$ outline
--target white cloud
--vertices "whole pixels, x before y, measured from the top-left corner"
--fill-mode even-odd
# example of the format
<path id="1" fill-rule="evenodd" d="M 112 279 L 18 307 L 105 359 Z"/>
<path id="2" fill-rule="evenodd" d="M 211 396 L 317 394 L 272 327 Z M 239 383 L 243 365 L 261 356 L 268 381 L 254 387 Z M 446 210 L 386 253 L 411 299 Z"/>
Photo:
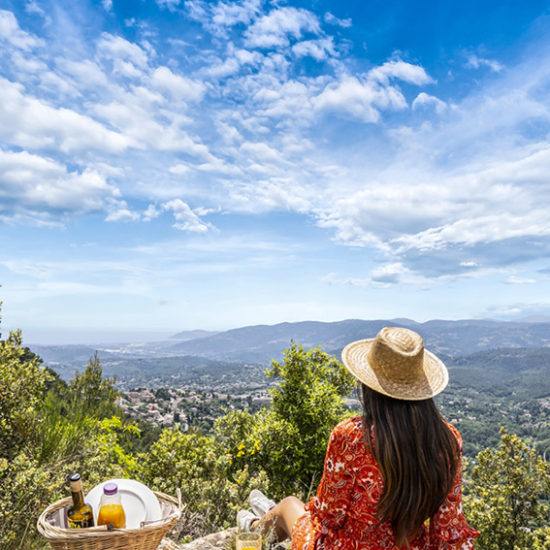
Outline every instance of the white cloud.
<path id="1" fill-rule="evenodd" d="M 0 41 L 5 41 L 22 50 L 27 51 L 44 45 L 44 41 L 21 29 L 16 18 L 12 12 L 5 10 L 0 10 Z"/>
<path id="2" fill-rule="evenodd" d="M 86 59 L 77 61 L 61 58 L 57 58 L 55 62 L 63 77 L 68 77 L 76 83 L 82 92 L 88 90 L 100 93 L 111 88 L 112 84 L 107 76 L 95 62 Z"/>
<path id="3" fill-rule="evenodd" d="M 185 202 L 180 199 L 173 199 L 162 204 L 163 210 L 172 212 L 176 221 L 173 225 L 173 227 L 179 230 L 201 233 L 207 232 L 209 228 L 208 225 L 204 224 L 200 219 Z"/>
<path id="4" fill-rule="evenodd" d="M 265 143 L 259 142 L 254 143 L 252 142 L 246 142 L 241 145 L 241 151 L 248 155 L 250 155 L 259 160 L 266 162 L 280 162 L 283 160 L 280 153 Z"/>
<path id="5" fill-rule="evenodd" d="M 53 160 L 24 152 L 8 152 L 0 150 L 0 195 L 4 204 L 11 204 L 14 210 L 31 212 L 51 209 L 59 211 L 70 211 L 79 213 L 102 210 L 109 204 L 117 204 L 120 191 L 108 183 L 103 176 L 91 170 L 85 170 L 81 172 L 70 171 L 63 165 Z"/>
<path id="6" fill-rule="evenodd" d="M 112 11 L 113 5 L 113 0 L 102 0 L 102 4 L 103 8 L 107 11 Z"/>
<path id="7" fill-rule="evenodd" d="M 228 26 L 233 26 L 240 23 L 247 24 L 257 15 L 259 14 L 262 0 L 242 0 L 238 2 L 225 3 L 220 1 L 212 9 L 212 22 L 217 26 L 227 27 Z"/>
<path id="8" fill-rule="evenodd" d="M 25 6 L 25 10 L 27 13 L 40 15 L 41 16 L 45 18 L 46 16 L 45 11 L 37 4 L 36 0 L 30 0 L 26 2 Z"/>
<path id="9" fill-rule="evenodd" d="M 90 117 L 79 114 L 69 109 L 53 107 L 46 102 L 24 94 L 22 85 L 0 78 L 0 137 L 8 143 L 31 149 L 42 148 L 55 148 L 65 153 L 87 150 L 103 151 L 109 153 L 120 153 L 132 145 L 132 141 L 125 136 L 110 130 Z"/>
<path id="10" fill-rule="evenodd" d="M 143 221 L 148 222 L 158 217 L 161 213 L 156 207 L 154 204 L 150 204 L 147 209 L 143 214 Z"/>
<path id="11" fill-rule="evenodd" d="M 331 13 L 330 12 L 326 12 L 324 16 L 324 21 L 327 23 L 331 25 L 336 25 L 344 28 L 348 28 L 352 26 L 352 22 L 351 18 L 343 19 L 338 18 Z"/>
<path id="12" fill-rule="evenodd" d="M 130 96 L 127 102 L 114 102 L 104 105 L 96 105 L 94 109 L 96 114 L 121 131 L 134 146 L 140 148 L 167 151 L 177 151 L 204 158 L 209 157 L 208 147 L 195 141 L 180 126 L 178 115 L 172 114 L 170 126 L 166 126 L 156 120 L 146 105 L 141 106 L 134 96 Z"/>
<path id="13" fill-rule="evenodd" d="M 216 127 L 218 132 L 226 143 L 232 143 L 244 140 L 239 131 L 232 125 L 224 122 L 219 119 L 216 123 Z"/>
<path id="14" fill-rule="evenodd" d="M 130 210 L 124 200 L 119 202 L 111 207 L 110 211 L 104 221 L 111 222 L 132 221 L 136 221 L 140 219 L 139 214 Z"/>
<path id="15" fill-rule="evenodd" d="M 413 111 L 423 106 L 431 106 L 435 109 L 438 114 L 442 114 L 446 110 L 447 106 L 446 102 L 445 102 L 434 96 L 422 92 L 417 95 L 412 104 Z"/>
<path id="16" fill-rule="evenodd" d="M 145 68 L 148 63 L 148 58 L 147 54 L 141 47 L 134 43 L 129 42 L 122 37 L 113 35 L 108 33 L 103 33 L 97 44 L 97 53 L 101 58 L 111 60 L 116 63 L 120 63 L 119 67 L 125 66 L 133 65 L 137 72 L 137 68 Z"/>
<path id="17" fill-rule="evenodd" d="M 169 168 L 169 172 L 176 175 L 181 175 L 189 173 L 191 169 L 188 165 L 182 164 L 180 163 Z"/>
<path id="18" fill-rule="evenodd" d="M 315 34 L 319 34 L 321 30 L 318 18 L 315 14 L 307 10 L 290 7 L 283 7 L 271 11 L 269 14 L 259 17 L 244 33 L 246 45 L 253 48 L 272 48 L 290 45 L 289 35 L 296 39 L 300 39 L 306 31 Z"/>
<path id="19" fill-rule="evenodd" d="M 304 57 L 309 56 L 319 61 L 325 60 L 329 57 L 334 57 L 338 55 L 334 47 L 333 37 L 299 42 L 292 46 L 292 51 L 296 57 Z"/>
<path id="20" fill-rule="evenodd" d="M 399 283 L 405 274 L 409 273 L 409 270 L 400 262 L 387 264 L 372 271 L 371 276 L 371 280 L 375 283 L 386 285 Z"/>
<path id="21" fill-rule="evenodd" d="M 347 113 L 364 122 L 378 122 L 380 118 L 379 109 L 404 109 L 407 105 L 405 99 L 400 91 L 390 86 L 385 88 L 368 81 L 359 81 L 356 77 L 346 76 L 336 83 L 328 85 L 318 96 L 313 99 L 313 104 L 316 110 Z"/>
<path id="22" fill-rule="evenodd" d="M 159 67 L 153 71 L 151 79 L 153 87 L 159 90 L 166 91 L 174 98 L 183 100 L 197 102 L 202 100 L 206 89 L 204 84 L 176 74 L 166 67 Z"/>
<path id="23" fill-rule="evenodd" d="M 214 65 L 210 66 L 203 71 L 204 74 L 209 77 L 219 79 L 228 77 L 228 76 L 236 74 L 240 69 L 241 65 L 239 61 L 236 57 L 228 57 L 228 58 Z"/>
<path id="24" fill-rule="evenodd" d="M 368 79 L 377 81 L 386 86 L 388 85 L 391 78 L 395 78 L 412 84 L 419 85 L 432 84 L 434 81 L 421 66 L 412 64 L 399 60 L 395 61 L 389 61 L 378 67 L 371 69 L 368 74 Z"/>
<path id="25" fill-rule="evenodd" d="M 209 172 L 214 173 L 219 175 L 230 176 L 238 176 L 243 174 L 242 170 L 234 164 L 229 164 L 221 159 L 217 158 L 213 158 L 208 162 L 196 165 L 196 169 L 203 172 Z"/>
<path id="26" fill-rule="evenodd" d="M 484 66 L 490 68 L 494 72 L 498 72 L 502 71 L 504 67 L 502 64 L 495 60 L 485 58 L 481 58 L 474 54 L 469 54 L 467 60 L 466 67 L 471 68 L 477 69 Z"/>
<path id="27" fill-rule="evenodd" d="M 34 74 L 45 73 L 48 71 L 48 66 L 42 61 L 36 58 L 29 57 L 22 52 L 18 50 L 14 50 L 11 55 L 12 63 L 18 70 L 22 72 Z"/>

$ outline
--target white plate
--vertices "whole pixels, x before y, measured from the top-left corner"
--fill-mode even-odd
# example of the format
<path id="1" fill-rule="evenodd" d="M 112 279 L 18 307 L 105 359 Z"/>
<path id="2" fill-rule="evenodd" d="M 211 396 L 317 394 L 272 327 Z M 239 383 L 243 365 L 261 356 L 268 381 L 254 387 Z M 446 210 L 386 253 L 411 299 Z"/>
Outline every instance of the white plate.
<path id="1" fill-rule="evenodd" d="M 111 482 L 117 484 L 119 493 L 121 496 L 121 502 L 125 511 L 126 519 L 126 527 L 130 529 L 141 528 L 141 521 L 156 521 L 162 519 L 162 512 L 159 500 L 153 492 L 146 486 L 138 481 L 127 479 L 112 479 L 101 483 L 93 488 L 86 496 L 85 500 L 93 509 L 95 523 L 97 526 L 97 518 L 104 485 Z"/>

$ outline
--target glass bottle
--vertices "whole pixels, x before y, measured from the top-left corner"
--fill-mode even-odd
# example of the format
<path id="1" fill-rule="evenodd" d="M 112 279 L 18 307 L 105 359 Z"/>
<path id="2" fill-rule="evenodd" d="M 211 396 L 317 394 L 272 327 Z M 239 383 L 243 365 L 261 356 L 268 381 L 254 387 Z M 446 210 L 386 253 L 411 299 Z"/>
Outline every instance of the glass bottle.
<path id="1" fill-rule="evenodd" d="M 112 524 L 114 528 L 126 528 L 126 518 L 124 508 L 122 507 L 120 494 L 118 492 L 118 486 L 112 482 L 104 484 L 98 515 L 98 526 Z"/>
<path id="2" fill-rule="evenodd" d="M 69 476 L 69 480 L 72 497 L 72 505 L 69 505 L 67 512 L 67 522 L 69 528 L 84 528 L 93 527 L 94 525 L 93 511 L 91 506 L 84 501 L 84 496 L 82 486 L 81 477 L 79 473 L 74 473 Z"/>

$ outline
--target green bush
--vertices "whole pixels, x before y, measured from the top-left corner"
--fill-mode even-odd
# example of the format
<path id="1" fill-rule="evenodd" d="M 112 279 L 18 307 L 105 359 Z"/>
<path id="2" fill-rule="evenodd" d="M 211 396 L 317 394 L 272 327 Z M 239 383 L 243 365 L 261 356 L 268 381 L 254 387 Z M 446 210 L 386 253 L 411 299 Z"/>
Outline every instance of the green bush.
<path id="1" fill-rule="evenodd" d="M 549 539 L 548 523 L 550 519 L 548 507 L 542 500 L 550 495 L 550 465 L 546 462 L 516 436 L 508 434 L 502 429 L 499 449 L 488 448 L 478 454 L 477 465 L 473 467 L 471 475 L 472 481 L 464 500 L 465 510 L 467 516 L 475 527 L 480 530 L 480 535 L 476 542 L 476 549 L 481 550 L 525 550 L 537 548 L 550 548 L 544 541 Z"/>
<path id="2" fill-rule="evenodd" d="M 235 525 L 236 512 L 242 507 L 252 487 L 265 488 L 266 476 L 259 472 L 251 475 L 246 465 L 241 469 L 232 468 L 232 462 L 225 446 L 211 436 L 207 436 L 197 432 L 185 433 L 175 428 L 164 430 L 148 452 L 140 455 L 141 472 L 140 477 L 151 488 L 173 495 L 180 489 L 182 493 L 182 499 L 185 504 L 184 519 L 180 527 L 180 536 L 195 537 Z"/>

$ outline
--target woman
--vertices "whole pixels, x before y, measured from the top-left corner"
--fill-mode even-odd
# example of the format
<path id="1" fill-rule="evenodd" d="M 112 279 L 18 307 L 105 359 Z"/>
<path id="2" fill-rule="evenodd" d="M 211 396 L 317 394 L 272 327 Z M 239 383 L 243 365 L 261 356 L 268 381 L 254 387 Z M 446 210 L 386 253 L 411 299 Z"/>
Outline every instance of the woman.
<path id="1" fill-rule="evenodd" d="M 292 550 L 372 550 L 387 549 L 434 550 L 470 550 L 479 533 L 468 525 L 462 512 L 461 493 L 461 438 L 455 428 L 443 420 L 432 399 L 448 384 L 448 373 L 444 363 L 424 348 L 421 336 L 405 328 L 386 327 L 373 339 L 356 341 L 345 347 L 342 353 L 343 363 L 362 385 L 363 416 L 347 419 L 334 428 L 330 438 L 321 481 L 316 495 L 305 505 L 295 497 L 287 497 L 276 505 L 258 491 L 252 491 L 249 501 L 255 514 L 241 510 L 238 517 L 240 527 L 265 532 L 273 527 L 280 538 L 291 536 Z"/>

